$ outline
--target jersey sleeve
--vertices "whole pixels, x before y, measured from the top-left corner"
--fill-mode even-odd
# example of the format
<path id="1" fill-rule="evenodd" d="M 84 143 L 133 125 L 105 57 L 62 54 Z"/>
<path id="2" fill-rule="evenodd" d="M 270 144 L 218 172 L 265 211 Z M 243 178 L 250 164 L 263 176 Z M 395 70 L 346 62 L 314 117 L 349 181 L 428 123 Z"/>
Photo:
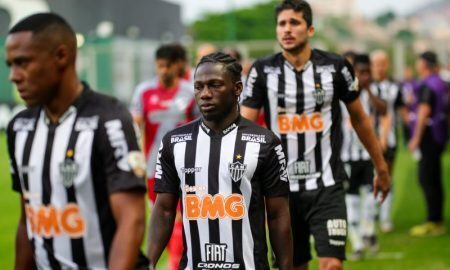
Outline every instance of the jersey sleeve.
<path id="1" fill-rule="evenodd" d="M 266 97 L 267 97 L 267 88 L 265 85 L 264 80 L 263 73 L 258 66 L 258 62 L 255 62 L 251 68 L 247 79 L 243 94 L 243 100 L 242 105 L 252 108 L 256 109 L 260 109 L 263 105 Z"/>
<path id="2" fill-rule="evenodd" d="M 22 193 L 21 185 L 19 176 L 18 169 L 15 157 L 15 145 L 14 141 L 15 135 L 13 130 L 13 126 L 14 120 L 13 120 L 8 124 L 7 131 L 7 144 L 8 152 L 9 156 L 10 170 L 12 181 L 12 188 L 14 191 Z"/>
<path id="3" fill-rule="evenodd" d="M 339 99 L 346 103 L 350 103 L 358 98 L 360 92 L 358 88 L 358 82 L 355 76 L 353 68 L 350 63 L 346 60 L 342 60 L 342 62 L 338 68 L 338 72 L 336 74 L 336 79 L 335 90 Z"/>
<path id="4" fill-rule="evenodd" d="M 421 87 L 419 91 L 419 102 L 421 103 L 425 103 L 431 106 L 433 105 L 434 100 L 434 95 L 432 90 L 428 87 L 425 85 Z"/>
<path id="5" fill-rule="evenodd" d="M 146 165 L 144 156 L 140 150 L 137 137 L 131 116 L 125 106 L 116 101 L 111 107 L 100 122 L 97 137 L 95 142 L 98 149 L 98 156 L 102 161 L 102 168 L 98 168 L 103 170 L 106 177 L 108 193 L 135 190 L 146 192 L 146 187 L 145 178 Z"/>
<path id="6" fill-rule="evenodd" d="M 166 134 L 161 143 L 156 164 L 155 180 L 155 184 L 154 188 L 155 192 L 160 193 L 166 193 L 179 194 L 180 180 L 178 176 L 174 161 L 173 150 Z"/>
<path id="7" fill-rule="evenodd" d="M 263 190 L 264 196 L 270 197 L 285 196 L 289 195 L 289 180 L 287 170 L 287 162 L 285 154 L 283 148 L 279 139 L 275 136 L 273 136 L 273 140 L 270 147 L 267 152 L 267 157 L 266 155 L 265 161 L 262 167 L 263 169 L 262 177 L 263 185 Z"/>
<path id="8" fill-rule="evenodd" d="M 136 116 L 137 115 L 143 115 L 143 111 L 142 98 L 141 98 L 143 90 L 144 90 L 142 85 L 140 84 L 134 89 L 132 97 L 130 104 L 130 108 L 129 108 L 132 115 Z"/>

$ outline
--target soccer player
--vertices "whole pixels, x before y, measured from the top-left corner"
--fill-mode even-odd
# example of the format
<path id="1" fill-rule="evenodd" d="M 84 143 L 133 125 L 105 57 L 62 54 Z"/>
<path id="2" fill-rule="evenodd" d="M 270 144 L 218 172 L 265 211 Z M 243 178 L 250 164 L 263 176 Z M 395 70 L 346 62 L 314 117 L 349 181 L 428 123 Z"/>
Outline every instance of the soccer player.
<path id="1" fill-rule="evenodd" d="M 374 168 L 370 160 L 370 156 L 362 144 L 352 126 L 350 117 L 344 104 L 341 102 L 343 141 L 341 152 L 341 159 L 344 163 L 347 174 L 349 178 L 348 187 L 346 190 L 346 201 L 348 217 L 348 232 L 352 247 L 352 253 L 350 259 L 355 260 L 359 260 L 363 258 L 365 245 L 371 253 L 377 252 L 378 247 L 375 229 L 376 202 L 374 197 L 369 195 L 373 189 Z M 355 54 L 353 57 L 353 66 L 360 91 L 360 100 L 364 110 L 371 118 L 372 123 L 378 114 L 378 110 L 386 110 L 386 104 L 379 98 L 374 95 L 370 89 L 371 83 L 371 74 L 370 59 L 367 54 Z"/>
<path id="2" fill-rule="evenodd" d="M 419 178 L 420 184 L 424 192 L 427 212 L 427 222 L 423 224 L 415 226 L 410 230 L 411 235 L 416 236 L 440 235 L 445 233 L 446 229 L 443 219 L 444 191 L 442 182 L 441 159 L 447 140 L 447 118 L 446 111 L 448 104 L 448 88 L 446 84 L 440 77 L 438 73 L 438 60 L 437 56 L 434 52 L 428 51 L 421 54 L 416 63 L 416 68 L 421 80 L 419 84 L 414 113 L 413 121 L 410 123 L 413 127 L 413 133 L 408 145 L 409 150 L 413 153 L 417 151 L 421 153 L 419 163 Z"/>
<path id="3" fill-rule="evenodd" d="M 381 146 L 384 152 L 385 159 L 388 165 L 390 177 L 393 175 L 393 166 L 397 145 L 396 131 L 397 121 L 397 112 L 403 105 L 403 99 L 401 93 L 400 88 L 398 83 L 389 78 L 389 71 L 390 63 L 389 58 L 386 52 L 382 50 L 377 50 L 372 52 L 370 56 L 371 58 L 372 72 L 374 81 L 372 87 L 376 89 L 380 97 L 387 103 L 387 111 L 385 115 L 379 116 L 378 134 Z M 393 195 L 391 191 L 386 200 L 380 207 L 380 212 L 379 216 L 380 220 L 380 227 L 381 231 L 387 233 L 395 229 L 390 215 Z"/>
<path id="4" fill-rule="evenodd" d="M 145 164 L 134 132 L 131 114 L 115 99 L 95 92 L 77 78 L 75 64 L 77 47 L 75 33 L 64 19 L 54 13 L 38 13 L 21 20 L 10 29 L 6 41 L 6 61 L 10 69 L 9 78 L 15 85 L 28 108 L 21 112 L 10 121 L 7 133 L 13 183 L 13 189 L 19 193 L 21 198 L 21 213 L 16 236 L 16 252 L 15 269 L 146 269 L 149 263 L 139 250 L 145 232 Z"/>
<path id="5" fill-rule="evenodd" d="M 183 212 L 183 236 L 185 248 L 179 269 L 269 269 L 265 232 L 265 221 L 267 216 L 271 243 L 279 260 L 280 269 L 292 269 L 292 242 L 288 199 L 289 189 L 285 155 L 279 140 L 273 133 L 241 117 L 239 113 L 238 98 L 242 90 L 241 67 L 234 58 L 220 52 L 203 57 L 195 70 L 195 99 L 202 115 L 200 119 L 169 132 L 163 139 L 160 149 L 155 178 L 155 190 L 158 194 L 151 218 L 150 232 L 150 262 L 155 266 L 169 238 L 174 221 L 176 205 L 181 200 Z"/>
<path id="6" fill-rule="evenodd" d="M 310 47 L 309 40 L 314 34 L 314 27 L 312 23 L 312 12 L 308 3 L 300 0 L 285 0 L 276 7 L 276 30 L 278 42 L 282 48 L 282 52 L 256 61 L 250 72 L 246 86 L 246 94 L 241 112 L 243 116 L 254 121 L 263 105 L 267 126 L 279 136 L 287 153 L 290 182 L 290 208 L 294 245 L 294 269 L 306 269 L 311 258 L 309 241 L 311 233 L 314 237 L 320 269 L 342 269 L 342 261 L 345 257 L 346 231 L 347 231 L 345 197 L 341 181 L 347 178 L 340 158 L 341 134 L 341 115 L 339 105 L 339 100 L 344 102 L 350 115 L 352 125 L 372 158 L 376 172 L 374 183 L 374 194 L 382 193 L 382 197 L 387 195 L 390 186 L 386 165 L 370 120 L 365 113 L 358 97 L 359 93 L 351 65 L 340 56 Z"/>
<path id="7" fill-rule="evenodd" d="M 179 45 L 175 44 L 167 44 L 158 48 L 155 55 L 156 61 L 156 65 L 157 77 L 149 82 L 145 82 L 141 84 L 136 89 L 131 107 L 131 111 L 135 121 L 142 129 L 144 136 L 144 151 L 147 162 L 147 173 L 148 193 L 151 207 L 154 204 L 156 196 L 154 189 L 154 177 L 157 156 L 160 142 L 164 134 L 178 126 L 193 120 L 195 103 L 193 89 L 189 82 L 180 78 L 180 70 L 185 64 L 182 51 Z M 168 246 L 169 255 L 169 269 L 178 269 L 178 265 L 183 251 L 181 215 L 178 215 L 177 221 L 174 227 L 173 235 Z"/>

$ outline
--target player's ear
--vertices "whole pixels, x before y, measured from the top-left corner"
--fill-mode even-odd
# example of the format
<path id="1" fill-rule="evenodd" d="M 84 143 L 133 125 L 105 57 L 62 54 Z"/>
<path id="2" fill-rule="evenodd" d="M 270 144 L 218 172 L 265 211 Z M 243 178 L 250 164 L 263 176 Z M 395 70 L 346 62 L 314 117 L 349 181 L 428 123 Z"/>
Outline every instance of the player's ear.
<path id="1" fill-rule="evenodd" d="M 240 96 L 243 90 L 243 85 L 242 80 L 241 82 L 240 80 L 236 82 L 234 88 L 235 96 L 238 97 Z"/>
<path id="2" fill-rule="evenodd" d="M 310 38 L 314 36 L 315 32 L 315 28 L 312 24 L 308 29 L 308 37 Z"/>

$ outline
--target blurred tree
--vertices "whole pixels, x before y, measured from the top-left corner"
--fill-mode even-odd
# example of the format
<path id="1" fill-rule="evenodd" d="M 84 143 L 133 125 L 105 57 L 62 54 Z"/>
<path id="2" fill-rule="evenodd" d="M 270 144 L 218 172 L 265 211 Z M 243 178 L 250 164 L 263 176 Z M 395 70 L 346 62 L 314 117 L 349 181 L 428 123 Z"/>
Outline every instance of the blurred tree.
<path id="1" fill-rule="evenodd" d="M 249 8 L 239 9 L 225 13 L 212 13 L 208 14 L 202 19 L 195 22 L 188 27 L 188 31 L 189 31 L 194 40 L 200 40 L 221 41 L 227 38 L 233 38 L 236 40 L 256 40 L 273 39 L 275 36 L 275 30 L 274 7 L 277 2 L 273 0 L 266 3 L 259 4 Z M 237 27 L 230 27 L 230 23 L 236 26 Z M 229 31 L 233 31 L 235 33 L 229 33 Z M 229 21 L 233 19 L 233 23 Z"/>
<path id="2" fill-rule="evenodd" d="M 396 14 L 391 10 L 384 12 L 379 15 L 375 18 L 375 22 L 379 25 L 383 27 L 385 27 L 396 18 Z"/>

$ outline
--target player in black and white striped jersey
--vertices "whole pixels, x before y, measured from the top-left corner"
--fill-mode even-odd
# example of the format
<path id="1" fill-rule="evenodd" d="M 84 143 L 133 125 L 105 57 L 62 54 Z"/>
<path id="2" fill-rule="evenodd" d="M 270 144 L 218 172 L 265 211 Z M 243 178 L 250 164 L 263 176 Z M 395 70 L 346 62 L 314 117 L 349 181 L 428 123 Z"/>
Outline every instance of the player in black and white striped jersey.
<path id="1" fill-rule="evenodd" d="M 364 254 L 363 251 L 365 244 L 371 253 L 377 252 L 378 247 L 375 229 L 376 200 L 370 194 L 373 190 L 374 168 L 369 154 L 361 142 L 352 126 L 350 116 L 345 108 L 345 104 L 341 102 L 342 120 L 343 142 L 341 150 L 341 158 L 344 163 L 347 174 L 349 178 L 346 190 L 346 200 L 348 219 L 348 232 L 352 247 L 351 259 L 355 260 L 362 259 Z M 370 60 L 368 54 L 356 54 L 353 59 L 353 67 L 355 71 L 355 75 L 358 79 L 360 94 L 360 100 L 365 113 L 368 114 L 372 122 L 386 110 L 386 103 L 374 94 L 370 88 L 371 84 L 371 77 Z"/>
<path id="2" fill-rule="evenodd" d="M 177 203 L 180 199 L 182 207 L 184 250 L 179 269 L 268 269 L 265 223 L 266 217 L 272 246 L 279 260 L 279 269 L 292 269 L 292 243 L 288 200 L 289 188 L 285 154 L 278 138 L 272 132 L 257 125 L 240 116 L 238 100 L 242 90 L 241 73 L 242 68 L 235 59 L 223 53 L 215 53 L 202 58 L 195 71 L 194 82 L 196 102 L 202 114 L 202 118 L 173 130 L 164 136 L 160 150 L 156 170 L 155 190 L 158 194 L 151 218 L 150 231 L 150 263 L 155 266 L 169 238 L 173 224 Z"/>
<path id="3" fill-rule="evenodd" d="M 375 180 L 375 192 L 382 190 L 384 197 L 389 191 L 389 181 L 386 166 L 371 123 L 362 108 L 351 65 L 340 56 L 327 52 L 311 48 L 308 41 L 314 34 L 314 27 L 312 23 L 312 11 L 307 1 L 295 0 L 285 0 L 276 7 L 276 29 L 278 41 L 283 51 L 256 61 L 249 74 L 244 95 L 242 115 L 251 120 L 256 120 L 260 109 L 264 107 L 267 126 L 279 136 L 287 152 L 291 194 L 290 198 L 292 227 L 294 239 L 294 266 L 298 269 L 305 269 L 311 257 L 309 239 L 310 233 L 314 236 L 321 269 L 333 267 L 340 269 L 345 255 L 346 221 L 345 196 L 341 183 L 346 177 L 340 157 L 341 136 L 340 132 L 341 118 L 339 100 L 344 101 L 352 119 L 352 123 L 374 160 L 378 176 Z"/>
<path id="4" fill-rule="evenodd" d="M 63 18 L 53 13 L 41 13 L 29 16 L 12 27 L 6 39 L 6 57 L 10 72 L 9 78 L 16 86 L 20 95 L 28 107 L 13 118 L 8 127 L 8 144 L 13 182 L 13 189 L 21 195 L 21 215 L 17 232 L 15 269 L 147 269 L 148 261 L 139 250 L 145 230 L 145 162 L 139 149 L 130 113 L 115 99 L 93 92 L 88 85 L 79 81 L 75 70 L 76 48 L 75 33 Z"/>

